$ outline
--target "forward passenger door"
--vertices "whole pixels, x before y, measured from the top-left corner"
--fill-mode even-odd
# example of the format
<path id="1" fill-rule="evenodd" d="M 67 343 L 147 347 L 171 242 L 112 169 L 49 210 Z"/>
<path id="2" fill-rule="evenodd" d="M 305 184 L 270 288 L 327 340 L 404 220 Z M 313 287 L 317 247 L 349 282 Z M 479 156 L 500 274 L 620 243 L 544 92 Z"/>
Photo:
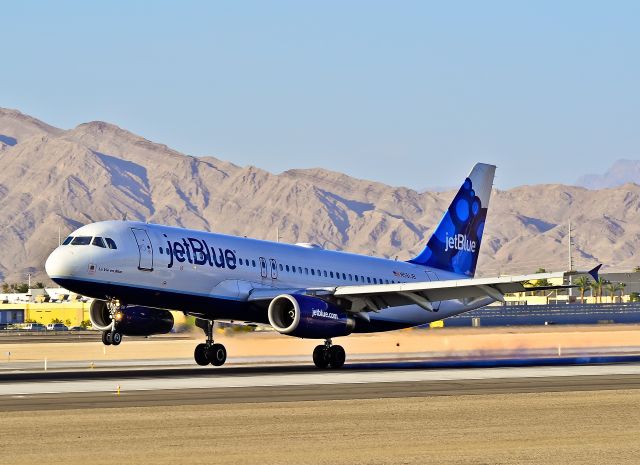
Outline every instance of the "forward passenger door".
<path id="1" fill-rule="evenodd" d="M 138 247 L 139 255 L 139 264 L 138 269 L 146 271 L 153 271 L 153 250 L 151 242 L 147 232 L 145 229 L 135 228 L 131 228 L 133 234 Z"/>

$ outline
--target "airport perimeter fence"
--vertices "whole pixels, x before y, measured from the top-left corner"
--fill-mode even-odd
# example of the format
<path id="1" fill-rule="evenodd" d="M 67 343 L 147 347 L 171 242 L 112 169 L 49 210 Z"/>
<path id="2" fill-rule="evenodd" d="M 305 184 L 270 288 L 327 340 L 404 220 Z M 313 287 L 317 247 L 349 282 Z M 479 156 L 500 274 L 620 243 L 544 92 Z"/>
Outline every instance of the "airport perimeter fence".
<path id="1" fill-rule="evenodd" d="M 444 321 L 444 325 L 448 327 L 481 326 L 516 326 L 566 324 L 627 324 L 640 323 L 640 302 L 633 303 L 587 304 L 514 305 L 504 306 L 490 306 L 448 318 Z"/>

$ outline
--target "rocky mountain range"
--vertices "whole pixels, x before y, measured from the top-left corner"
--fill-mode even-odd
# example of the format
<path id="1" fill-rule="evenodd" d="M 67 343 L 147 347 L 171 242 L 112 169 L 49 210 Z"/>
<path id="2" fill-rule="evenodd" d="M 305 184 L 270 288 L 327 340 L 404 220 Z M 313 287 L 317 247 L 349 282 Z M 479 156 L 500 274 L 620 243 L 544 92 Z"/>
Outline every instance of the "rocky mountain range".
<path id="1" fill-rule="evenodd" d="M 59 129 L 14 110 L 0 109 L 0 282 L 25 281 L 28 272 L 36 279 L 47 280 L 43 267 L 46 256 L 70 231 L 91 221 L 126 218 L 275 240 L 277 229 L 283 242 L 314 242 L 329 248 L 407 260 L 419 252 L 455 192 L 422 192 L 359 179 L 323 169 L 293 169 L 276 175 L 252 166 L 241 167 L 213 157 L 186 155 L 105 122 L 89 122 L 68 130 Z M 524 186 L 505 191 L 494 189 L 478 269 L 480 275 L 529 272 L 541 267 L 557 270 L 567 269 L 569 220 L 574 229 L 574 260 L 580 268 L 603 262 L 607 270 L 629 270 L 640 264 L 636 254 L 640 237 L 640 187 L 632 183 L 610 189 L 590 190 L 581 187 L 561 185 Z"/>

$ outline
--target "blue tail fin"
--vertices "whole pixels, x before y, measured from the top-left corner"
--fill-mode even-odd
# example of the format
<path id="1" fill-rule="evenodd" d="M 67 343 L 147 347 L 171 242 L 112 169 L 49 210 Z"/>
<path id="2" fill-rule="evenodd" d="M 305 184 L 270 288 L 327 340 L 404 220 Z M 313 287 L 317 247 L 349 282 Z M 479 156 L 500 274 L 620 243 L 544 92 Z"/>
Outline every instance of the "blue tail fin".
<path id="1" fill-rule="evenodd" d="M 474 167 L 456 195 L 424 249 L 420 254 L 408 262 L 468 276 L 474 276 L 480 248 L 496 166 L 478 163 Z"/>

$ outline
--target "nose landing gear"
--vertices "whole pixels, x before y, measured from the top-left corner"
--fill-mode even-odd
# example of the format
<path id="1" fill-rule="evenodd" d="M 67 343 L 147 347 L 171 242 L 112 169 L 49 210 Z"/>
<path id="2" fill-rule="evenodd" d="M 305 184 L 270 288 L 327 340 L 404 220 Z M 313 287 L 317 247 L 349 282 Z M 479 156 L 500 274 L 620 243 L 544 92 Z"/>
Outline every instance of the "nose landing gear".
<path id="1" fill-rule="evenodd" d="M 331 339 L 327 339 L 324 345 L 320 345 L 316 346 L 313 352 L 313 360 L 316 367 L 321 369 L 325 369 L 330 366 L 331 368 L 336 369 L 340 368 L 344 365 L 346 358 L 346 354 L 344 348 L 339 345 L 332 345 Z"/>
<path id="2" fill-rule="evenodd" d="M 214 343 L 213 336 L 213 330 L 214 322 L 210 320 L 206 320 L 196 319 L 196 325 L 203 329 L 206 335 L 207 339 L 206 343 L 202 343 L 197 345 L 194 351 L 194 359 L 197 364 L 203 366 L 210 364 L 214 366 L 221 366 L 225 363 L 227 356 L 226 348 L 222 344 Z"/>

